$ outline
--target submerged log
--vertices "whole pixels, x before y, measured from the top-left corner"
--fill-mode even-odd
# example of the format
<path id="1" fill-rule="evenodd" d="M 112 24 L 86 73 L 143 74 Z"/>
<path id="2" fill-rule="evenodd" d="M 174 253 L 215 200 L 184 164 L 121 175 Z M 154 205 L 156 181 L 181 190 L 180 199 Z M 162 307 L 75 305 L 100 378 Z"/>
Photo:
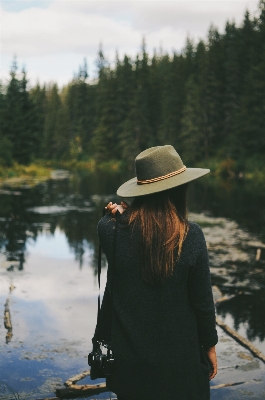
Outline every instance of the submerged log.
<path id="1" fill-rule="evenodd" d="M 6 338 L 6 343 L 8 344 L 11 340 L 13 334 L 12 331 L 12 327 L 11 316 L 9 306 L 9 299 L 7 299 L 5 304 L 4 307 L 4 325 L 7 331 Z"/>
<path id="2" fill-rule="evenodd" d="M 260 260 L 261 256 L 261 250 L 262 249 L 258 248 L 256 253 L 256 257 L 255 260 L 258 261 Z"/>
<path id="3" fill-rule="evenodd" d="M 60 399 L 75 399 L 79 397 L 89 396 L 101 393 L 107 391 L 106 382 L 94 385 L 72 385 L 68 387 L 56 390 L 56 396 Z"/>
<path id="4" fill-rule="evenodd" d="M 221 328 L 229 335 L 235 340 L 250 351 L 254 356 L 258 358 L 265 363 L 265 355 L 254 346 L 250 341 L 243 337 L 233 329 L 224 323 L 217 317 L 216 316 L 216 321 L 217 325 Z M 221 303 L 219 302 L 230 300 L 234 295 L 225 297 L 217 286 L 213 286 L 213 287 L 214 300 L 215 304 Z M 241 295 L 242 292 L 237 293 Z"/>
<path id="5" fill-rule="evenodd" d="M 53 397 L 51 398 L 40 398 L 35 400 L 61 400 L 61 399 L 57 397 Z"/>
<path id="6" fill-rule="evenodd" d="M 221 327 L 223 330 L 239 343 L 250 351 L 254 356 L 258 358 L 265 363 L 265 355 L 260 351 L 248 340 L 243 337 L 234 330 L 224 323 L 217 317 L 216 316 L 216 321 L 217 325 Z"/>
<path id="7" fill-rule="evenodd" d="M 4 307 L 5 307 L 4 312 L 4 324 L 5 328 L 9 331 L 12 331 L 12 326 L 10 313 L 9 304 L 9 299 L 7 299 L 5 304 Z"/>

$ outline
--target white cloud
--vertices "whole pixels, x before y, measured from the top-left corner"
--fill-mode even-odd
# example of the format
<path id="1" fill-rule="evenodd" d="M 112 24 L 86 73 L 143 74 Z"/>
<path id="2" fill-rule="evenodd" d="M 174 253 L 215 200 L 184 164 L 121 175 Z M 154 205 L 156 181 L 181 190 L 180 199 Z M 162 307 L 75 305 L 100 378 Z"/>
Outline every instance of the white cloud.
<path id="1" fill-rule="evenodd" d="M 104 47 L 113 51 L 117 48 L 129 51 L 138 47 L 143 33 L 149 38 L 148 42 L 151 47 L 160 45 L 156 42 L 159 35 L 163 41 L 168 39 L 168 27 L 171 35 L 177 37 L 180 33 L 182 37 L 189 32 L 193 36 L 204 36 L 211 22 L 223 29 L 225 21 L 229 18 L 234 18 L 241 21 L 247 5 L 252 9 L 256 6 L 256 1 L 184 1 L 101 1 L 97 2 L 83 1 L 65 1 L 55 0 L 47 9 L 31 8 L 16 13 L 12 12 L 2 11 L 2 53 L 11 55 L 17 53 L 23 56 L 44 55 L 67 52 L 83 53 L 88 51 L 96 53 L 100 41 L 104 43 Z"/>
<path id="2" fill-rule="evenodd" d="M 2 11 L 2 53 L 11 55 L 18 52 L 21 56 L 48 55 L 57 53 L 73 52 L 82 53 L 90 51 L 96 53 L 99 43 L 103 41 L 106 48 L 125 47 L 130 49 L 138 44 L 142 33 L 135 30 L 130 26 L 118 22 L 106 16 L 95 13 L 82 13 L 79 9 L 74 10 L 64 7 L 64 3 L 54 2 L 56 3 L 47 9 L 41 9 L 33 8 L 16 13 Z"/>
<path id="3" fill-rule="evenodd" d="M 1 16 L 1 51 L 2 57 L 9 57 L 10 61 L 15 53 L 19 60 L 23 58 L 29 72 L 33 61 L 35 69 L 34 75 L 43 69 L 45 64 L 47 72 L 52 67 L 45 63 L 48 58 L 53 59 L 53 65 L 57 62 L 68 77 L 68 82 L 73 75 L 72 61 L 68 61 L 71 68 L 65 62 L 66 58 L 74 57 L 80 60 L 75 69 L 77 69 L 84 56 L 90 60 L 95 59 L 98 50 L 99 42 L 103 43 L 104 53 L 110 60 L 114 60 L 116 49 L 121 56 L 125 53 L 133 57 L 140 48 L 143 35 L 145 36 L 148 50 L 151 51 L 155 48 L 159 48 L 162 44 L 164 51 L 181 50 L 184 46 L 187 35 L 196 39 L 205 38 L 211 22 L 223 32 L 225 21 L 233 19 L 239 24 L 243 19 L 244 13 L 247 8 L 252 12 L 257 9 L 257 0 L 238 0 L 230 1 L 216 0 L 156 1 L 150 0 L 142 1 L 114 0 L 104 1 L 55 0 L 45 8 L 30 8 L 17 12 L 9 12 L 2 9 Z M 59 67 L 54 65 L 55 69 L 59 71 Z M 44 78 L 45 73 L 39 73 Z M 90 64 L 90 71 L 94 68 Z M 56 73 L 59 79 L 61 74 Z M 6 68 L 3 74 L 7 74 Z M 38 62 L 43 65 L 37 66 Z"/>

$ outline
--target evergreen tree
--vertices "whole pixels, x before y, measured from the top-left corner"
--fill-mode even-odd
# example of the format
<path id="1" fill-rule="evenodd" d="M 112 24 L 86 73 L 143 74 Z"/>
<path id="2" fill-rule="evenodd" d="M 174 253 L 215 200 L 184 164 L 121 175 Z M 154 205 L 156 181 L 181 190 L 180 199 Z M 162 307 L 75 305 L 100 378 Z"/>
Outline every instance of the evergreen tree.
<path id="1" fill-rule="evenodd" d="M 233 143 L 233 122 L 235 117 L 235 113 L 237 112 L 239 105 L 241 86 L 242 85 L 240 73 L 240 66 L 238 53 L 239 43 L 239 30 L 236 28 L 235 23 L 231 23 L 227 22 L 226 27 L 225 34 L 223 38 L 224 56 L 225 85 L 225 87 L 223 102 L 224 118 L 222 131 L 225 135 L 225 142 L 223 146 L 226 150 L 227 156 L 231 156 L 231 143 Z"/>
<path id="2" fill-rule="evenodd" d="M 0 82 L 0 122 L 1 120 L 0 127 L 0 165 L 4 165 L 9 166 L 12 164 L 12 147 L 11 143 L 5 135 L 5 131 L 4 129 L 3 122 L 5 117 L 4 112 L 5 114 L 5 87 L 3 86 L 1 80 Z"/>
<path id="3" fill-rule="evenodd" d="M 42 153 L 45 159 L 58 159 L 61 154 L 62 143 L 60 139 L 63 139 L 64 144 L 64 136 L 60 137 L 61 129 L 60 123 L 63 121 L 62 108 L 62 104 L 61 99 L 59 93 L 57 84 L 53 84 L 47 87 L 46 94 L 47 97 L 45 113 L 44 130 L 42 144 Z"/>
<path id="4" fill-rule="evenodd" d="M 206 82 L 204 101 L 204 106 L 207 111 L 206 120 L 208 136 L 208 152 L 209 156 L 212 150 L 221 149 L 223 148 L 223 143 L 225 143 L 227 138 L 224 128 L 224 113 L 223 102 L 225 90 L 225 77 L 224 60 L 223 43 L 222 38 L 217 29 L 211 26 L 209 32 L 206 56 L 204 75 Z"/>
<path id="5" fill-rule="evenodd" d="M 95 127 L 93 139 L 92 143 L 96 159 L 99 162 L 120 158 L 120 151 L 117 131 L 118 121 L 117 117 L 118 113 L 116 100 L 117 98 L 117 81 L 115 77 L 115 71 L 112 70 L 105 59 L 101 47 L 100 49 L 97 61 L 99 79 L 97 84 L 96 99 L 95 97 L 96 106 L 95 110 L 96 112 Z"/>
<path id="6" fill-rule="evenodd" d="M 237 119 L 235 123 L 236 128 L 235 137 L 236 144 L 233 155 L 237 158 L 242 160 L 246 157 L 253 155 L 260 155 L 264 156 L 265 150 L 265 94 L 265 47 L 261 59 L 258 65 L 252 67 L 247 80 L 244 93 L 242 97 L 241 106 L 238 112 Z"/>
<path id="7" fill-rule="evenodd" d="M 35 144 L 34 149 L 34 156 L 37 158 L 43 158 L 43 153 L 42 155 L 41 149 L 44 131 L 45 118 L 46 104 L 46 89 L 45 84 L 42 88 L 38 82 L 35 87 L 31 89 L 30 93 L 30 97 L 34 108 L 34 114 L 35 118 L 34 125 L 34 140 Z"/>
<path id="8" fill-rule="evenodd" d="M 17 64 L 15 59 L 12 65 L 10 74 L 11 78 L 9 84 L 8 82 L 7 91 L 5 97 L 3 119 L 3 129 L 4 135 L 11 144 L 12 142 L 12 156 L 14 160 L 25 165 L 30 162 L 34 149 L 34 109 L 27 88 L 27 83 L 26 72 L 22 70 L 22 78 L 19 80 L 17 76 Z"/>
<path id="9" fill-rule="evenodd" d="M 172 59 L 167 55 L 163 56 L 160 61 L 159 66 L 161 89 L 160 100 L 161 104 L 160 119 L 160 124 L 158 134 L 159 144 L 165 144 L 169 143 L 175 146 L 177 150 L 181 153 L 182 146 L 181 137 L 183 109 L 186 99 L 186 91 L 185 87 L 187 78 L 186 63 L 186 58 L 175 53 Z"/>
<path id="10" fill-rule="evenodd" d="M 71 155 L 75 158 L 80 158 L 84 153 L 89 154 L 91 151 L 91 142 L 93 134 L 94 124 L 94 114 L 95 116 L 94 103 L 95 97 L 93 87 L 88 84 L 87 81 L 88 75 L 86 59 L 84 59 L 84 64 L 80 67 L 79 72 L 68 86 L 65 95 L 65 104 L 67 116 L 69 121 L 68 132 L 68 137 L 70 141 Z"/>
<path id="11" fill-rule="evenodd" d="M 195 81 L 195 77 L 191 76 L 186 85 L 187 99 L 183 110 L 182 131 L 180 136 L 181 144 L 181 153 L 184 159 L 191 165 L 199 161 L 203 158 L 208 158 L 209 154 L 209 125 L 207 119 L 207 112 L 205 108 L 204 99 L 199 84 Z"/>
<path id="12" fill-rule="evenodd" d="M 133 168 L 133 162 L 136 156 L 140 152 L 136 140 L 135 122 L 136 118 L 134 106 L 134 99 L 136 88 L 135 75 L 133 69 L 133 65 L 130 59 L 126 55 L 121 63 L 117 58 L 116 70 L 117 88 L 117 96 L 116 100 L 118 117 L 118 134 L 117 141 L 119 144 L 121 159 L 127 164 L 129 168 Z"/>
<path id="13" fill-rule="evenodd" d="M 195 48 L 194 41 L 188 37 L 184 48 L 182 52 L 182 54 L 185 59 L 185 75 L 186 81 L 192 76 L 195 71 L 195 61 L 196 53 Z"/>
<path id="14" fill-rule="evenodd" d="M 28 83 L 25 70 L 23 68 L 21 83 L 20 82 L 21 87 L 20 104 L 21 108 L 22 120 L 21 132 L 16 141 L 16 147 L 13 147 L 14 155 L 19 163 L 29 163 L 35 155 L 37 140 L 34 129 L 35 127 L 35 121 L 36 115 L 34 107 L 27 89 L 27 83 Z"/>
<path id="15" fill-rule="evenodd" d="M 247 76 L 252 66 L 255 65 L 260 49 L 258 47 L 258 39 L 257 20 L 250 20 L 250 13 L 246 10 L 243 23 L 241 28 L 237 29 L 238 33 L 238 45 L 237 50 L 239 61 L 238 78 L 240 82 L 240 88 L 242 94 L 244 87 Z"/>
<path id="16" fill-rule="evenodd" d="M 134 98 L 134 101 L 132 105 L 134 118 L 134 128 L 136 145 L 139 150 L 142 151 L 149 147 L 154 146 L 156 143 L 155 135 L 152 128 L 151 117 L 151 96 L 150 75 L 149 60 L 148 55 L 146 52 L 145 40 L 143 39 L 141 54 L 137 56 L 135 64 L 135 74 L 136 86 Z"/>

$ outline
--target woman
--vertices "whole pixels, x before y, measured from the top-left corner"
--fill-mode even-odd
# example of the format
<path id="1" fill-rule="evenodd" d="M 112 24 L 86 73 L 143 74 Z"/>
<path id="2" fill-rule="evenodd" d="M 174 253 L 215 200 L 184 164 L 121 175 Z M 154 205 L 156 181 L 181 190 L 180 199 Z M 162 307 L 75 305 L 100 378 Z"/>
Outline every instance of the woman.
<path id="1" fill-rule="evenodd" d="M 102 305 L 100 329 L 96 329 L 95 337 L 106 341 L 111 340 L 115 360 L 113 372 L 107 379 L 107 387 L 117 394 L 119 400 L 165 400 L 169 399 L 190 400 L 206 400 L 210 398 L 209 381 L 217 374 L 217 364 L 215 348 L 218 339 L 215 327 L 215 316 L 208 262 L 208 256 L 204 237 L 199 225 L 187 221 L 186 206 L 187 183 L 208 173 L 207 169 L 186 168 L 178 154 L 172 146 L 167 145 L 147 149 L 136 157 L 136 177 L 125 183 L 118 189 L 117 194 L 124 198 L 134 198 L 130 207 L 109 203 L 107 207 L 109 213 L 99 221 L 98 230 L 100 242 L 109 262 L 108 278 Z M 113 266 L 113 299 L 110 303 L 110 284 Z M 117 229 L 115 243 L 115 266 L 113 262 L 113 248 L 115 225 Z M 109 331 L 111 313 L 111 335 Z M 118 220 L 116 225 L 113 216 Z"/>

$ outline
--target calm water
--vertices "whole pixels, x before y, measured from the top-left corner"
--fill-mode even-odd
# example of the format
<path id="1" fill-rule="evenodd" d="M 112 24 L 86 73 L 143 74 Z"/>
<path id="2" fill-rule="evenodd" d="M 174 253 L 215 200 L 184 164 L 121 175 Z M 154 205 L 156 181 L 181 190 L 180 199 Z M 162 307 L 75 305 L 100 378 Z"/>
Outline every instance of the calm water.
<path id="1" fill-rule="evenodd" d="M 7 385 L 24 399 L 52 396 L 55 388 L 61 387 L 68 378 L 87 369 L 87 355 L 91 347 L 91 339 L 95 325 L 97 300 L 96 259 L 97 238 L 96 227 L 104 205 L 110 200 L 115 200 L 115 190 L 125 179 L 119 176 L 102 174 L 97 176 L 74 176 L 64 179 L 47 181 L 32 188 L 26 183 L 17 187 L 2 187 L 0 191 L 0 291 L 0 398 L 4 389 L 11 392 Z M 217 312 L 228 324 L 250 340 L 265 353 L 265 252 L 261 245 L 265 243 L 265 190 L 243 182 L 225 182 L 213 185 L 206 178 L 190 185 L 189 203 L 190 219 L 198 221 L 204 230 L 209 250 L 212 281 L 230 299 L 218 305 Z M 3 318 L 5 310 L 10 312 L 12 329 L 5 329 Z M 261 258 L 256 262 L 257 248 L 261 248 Z M 109 398 L 109 393 L 92 397 Z M 104 287 L 106 268 L 102 278 Z M 90 382 L 88 377 L 82 383 Z"/>

